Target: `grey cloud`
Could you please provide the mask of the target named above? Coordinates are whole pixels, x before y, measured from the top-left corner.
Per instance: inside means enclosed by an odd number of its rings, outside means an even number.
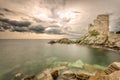
[[[38,23],[43,22],[45,22],[37,18],[32,17],[33,20]]]
[[[4,16],[4,14],[2,13],[0,13],[0,16]]]
[[[16,21],[10,20],[6,18],[0,18],[0,31],[4,31],[7,30],[21,32],[25,32],[29,31],[28,28],[29,27],[31,23],[26,21],[25,22],[23,21]]]
[[[51,11],[51,17],[54,18],[58,18],[59,17],[57,13],[57,11],[64,9],[66,4],[66,0],[45,0],[42,2],[46,5],[44,6]],[[41,1],[42,0],[40,0],[40,1]]]
[[[30,24],[32,23],[25,21],[26,22],[22,21],[15,21],[4,18],[0,18],[0,31],[11,30],[9,31],[16,32],[29,32],[40,33],[55,34],[63,34],[61,30],[62,29],[57,29],[60,27],[58,25],[54,25],[48,26],[45,27],[45,26],[39,24],[33,25]],[[46,28],[51,28],[51,29],[46,31]]]
[[[45,29],[45,27],[43,27],[40,25],[35,25],[37,26],[32,26],[29,28],[30,32],[40,33],[44,33]]]
[[[11,24],[13,26],[18,26],[23,27],[21,26],[25,27],[29,27],[27,26],[31,25],[31,22],[25,21],[19,21],[11,20],[4,18],[0,18],[0,21],[6,23]]]
[[[0,31],[2,31],[2,32],[6,30],[4,28],[0,26]]]
[[[9,21],[10,24],[14,26],[25,27],[27,27],[31,25],[31,22],[25,21]]]
[[[48,14],[48,17],[53,18],[59,18],[57,12],[57,11],[66,9],[66,10],[71,8],[74,9],[76,9],[72,12],[78,14],[78,16],[73,20],[76,20],[76,22],[77,23],[68,25],[68,26],[72,26],[72,27],[71,31],[64,29],[64,32],[68,33],[69,34],[77,34],[81,33],[86,30],[87,31],[88,24],[93,22],[97,15],[102,14],[106,14],[106,13],[111,15],[110,13],[112,13],[112,17],[110,15],[110,19],[111,23],[110,25],[112,28],[112,30],[119,31],[120,29],[120,19],[117,18],[120,16],[119,4],[120,6],[120,0],[87,0],[1,0],[0,3],[2,6],[3,7],[10,7],[10,9],[9,11],[7,8],[2,8],[1,10],[6,12],[10,12],[10,10],[13,10],[17,10],[26,14],[29,14],[30,10],[35,6],[36,7],[40,6],[39,7],[41,8],[41,3],[43,7],[42,8],[48,9],[49,12],[50,10],[51,15],[49,16]],[[14,26],[18,26],[20,27],[20,29],[17,27],[17,29],[14,27],[16,32],[17,31],[27,31],[27,30],[31,32],[41,33],[60,34],[63,32],[62,29],[64,28],[58,29],[60,27],[53,24],[57,23],[57,21],[50,22],[45,21],[47,22],[42,21],[42,19],[38,19],[33,17],[32,19],[37,23],[38,23],[42,24],[38,26],[32,26],[31,28],[31,24],[28,22],[23,22],[25,21],[19,22],[7,20],[6,19],[2,20],[1,21],[11,25]],[[71,19],[65,19],[61,21],[65,21],[63,22],[67,23],[71,22]],[[53,28],[51,29],[46,31],[46,27]],[[26,24],[28,28],[27,29],[25,28],[22,29],[21,27],[25,27]],[[3,27],[3,29],[11,28],[6,26],[7,27]],[[27,10],[26,8],[24,9],[23,7],[25,6],[27,6]],[[27,19],[23,17],[23,20],[29,20]],[[21,8],[21,4],[23,4],[22,10]],[[80,13],[80,19],[78,19],[79,15]],[[35,2],[34,6],[33,4],[33,2]],[[1,17],[3,14],[2,12]],[[5,5],[2,4],[5,3]],[[49,23],[50,23],[50,27],[49,24]],[[12,8],[11,6],[12,4]],[[112,24],[114,25],[111,25]]]
[[[45,30],[45,33],[50,34],[66,34],[64,33],[63,33],[61,29],[56,28],[52,28],[48,30]]]
[[[26,27],[15,27],[10,31],[12,31],[15,32],[13,31],[20,32],[29,32],[29,29]]]
[[[11,13],[15,13],[11,10],[6,8],[0,8],[0,11],[10,12]]]
[[[61,26],[55,25],[51,25],[47,27],[55,28],[59,28]]]
[[[1,29],[8,30],[6,29],[11,29],[11,25],[7,23],[3,22],[0,21],[0,25]]]

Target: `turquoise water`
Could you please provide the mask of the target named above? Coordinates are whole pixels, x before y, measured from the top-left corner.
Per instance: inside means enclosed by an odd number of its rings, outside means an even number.
[[[72,44],[68,45],[62,44],[57,44],[51,45],[47,43],[50,40],[0,40],[0,80],[12,80],[15,74],[21,72],[22,72],[28,75],[31,74],[36,74],[44,70],[44,69],[52,67],[52,65],[55,65],[55,61],[62,62],[69,62],[73,63],[77,61],[80,61],[84,63],[93,65],[95,64],[103,66],[106,66],[115,61],[120,61],[120,53],[117,53],[105,50],[100,49],[90,48],[83,46]]]

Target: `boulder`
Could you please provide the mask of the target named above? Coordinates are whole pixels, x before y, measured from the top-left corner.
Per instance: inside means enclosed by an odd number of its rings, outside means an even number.
[[[70,71],[65,71],[59,76],[58,80],[76,80],[76,74],[73,72],[69,70]]]
[[[54,80],[56,80],[57,79],[59,75],[59,71],[57,70],[55,70],[51,72],[51,74]]]
[[[80,73],[76,74],[76,76],[77,80],[90,80],[88,79],[92,76],[90,74]]]
[[[118,71],[116,71],[110,74],[109,77],[110,80],[120,80],[120,70]]]
[[[57,67],[52,69],[48,69],[42,72],[41,74],[37,75],[37,80],[56,80],[58,77],[60,72],[62,72],[62,70],[67,70],[67,67],[63,66],[61,67]]]
[[[94,76],[93,76],[88,80],[120,80],[120,62],[115,62],[113,63],[107,67],[104,71],[97,71]]]
[[[60,39],[55,42],[59,43],[63,44],[61,43],[66,44],[70,44],[75,42],[71,40],[70,40],[67,38],[64,38]]]
[[[116,71],[120,70],[120,62],[113,62],[112,64],[107,67],[104,71],[107,75],[108,75]]]
[[[51,74],[51,69],[48,69],[46,70],[40,74],[37,75],[37,80],[53,80],[53,78]]]
[[[31,75],[31,76],[26,77],[21,80],[37,80],[35,75]]]
[[[52,40],[47,43],[49,44],[55,44],[57,42],[54,40]]]

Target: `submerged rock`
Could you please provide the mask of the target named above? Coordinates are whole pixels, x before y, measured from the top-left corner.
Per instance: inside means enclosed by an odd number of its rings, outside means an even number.
[[[49,44],[55,44],[57,42],[54,40],[52,40],[47,43]]]
[[[68,65],[69,67],[78,68],[83,68],[84,64],[81,60],[77,60],[77,61],[73,63],[69,63]]]

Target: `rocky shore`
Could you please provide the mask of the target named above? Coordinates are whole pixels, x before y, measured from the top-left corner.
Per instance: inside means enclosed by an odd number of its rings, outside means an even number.
[[[99,36],[91,36],[90,34],[86,34],[83,36],[79,38],[81,39],[79,39],[75,42],[76,44],[85,45],[95,48],[101,48],[114,51],[120,51],[120,39],[117,35],[116,39],[114,36],[114,38],[111,36],[102,36],[102,37],[98,35]]]
[[[63,39],[56,40],[52,40],[47,43],[52,44],[59,43],[62,44],[72,44],[76,42],[67,38],[61,38]]]
[[[120,80],[120,62],[115,62],[111,64],[104,70],[101,70],[97,71],[94,73],[88,73],[76,72],[71,70],[64,66],[51,69],[48,69],[42,72],[41,74],[29,76],[22,79],[23,80]]]
[[[53,40],[47,43],[52,44],[58,43],[61,44],[74,44],[86,46],[94,48],[100,48],[112,51],[115,51],[120,52],[120,38],[118,38],[115,40],[116,39],[111,39],[107,36],[105,37],[99,38],[95,36],[91,36],[88,34],[85,35],[76,40],[74,40],[74,41],[67,38],[65,38],[57,40]]]

